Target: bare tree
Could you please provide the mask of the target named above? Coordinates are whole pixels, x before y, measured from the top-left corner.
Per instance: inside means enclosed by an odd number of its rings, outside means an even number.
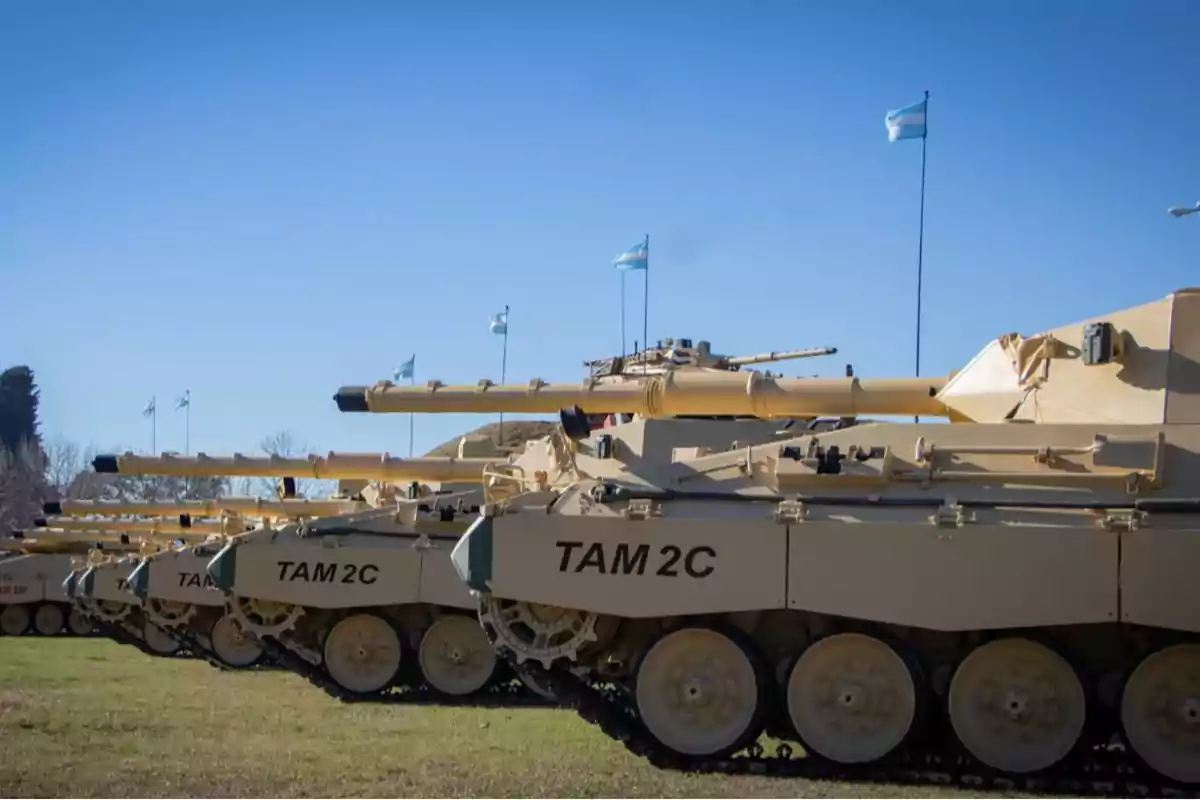
[[[91,500],[95,499],[144,501],[159,500],[212,499],[228,493],[229,479],[222,476],[138,475],[118,474],[98,474],[91,469],[91,465],[98,451],[94,445],[89,445],[83,452],[80,460],[82,467],[74,476],[60,496],[66,499]],[[108,447],[104,452],[117,453],[124,452],[120,447]]]
[[[289,430],[283,429],[263,438],[259,444],[259,449],[267,455],[285,458],[303,458],[314,451],[309,444],[297,439]],[[305,479],[297,477],[295,483],[297,497],[313,497],[332,494],[337,482],[325,480]],[[273,496],[276,492],[276,480],[261,478],[257,480],[258,494]]]
[[[50,491],[45,479],[46,459],[40,448],[31,440],[25,439],[13,451],[0,446],[0,534],[6,535],[10,529],[29,527],[35,518],[40,517],[42,503],[49,498]]]
[[[46,459],[46,480],[59,497],[63,497],[78,474],[86,468],[86,463],[81,457],[81,452],[78,444],[56,433],[45,445]]]

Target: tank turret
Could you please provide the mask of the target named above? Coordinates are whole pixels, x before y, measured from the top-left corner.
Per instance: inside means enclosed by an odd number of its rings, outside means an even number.
[[[963,368],[939,379],[769,379],[747,374],[664,373],[630,389],[567,387],[438,388],[350,387],[349,402],[367,410],[543,410],[541,396],[585,408],[640,408],[649,413],[701,412],[921,414],[951,422],[864,422],[662,464],[637,464],[546,483],[489,503],[453,549],[454,568],[480,599],[480,621],[502,658],[534,676],[634,753],[674,769],[807,776],[864,774],[888,782],[983,774],[1052,791],[1193,792],[1199,785],[1200,586],[1193,577],[1200,552],[1200,289],[1184,289],[1165,298],[1030,335],[1005,334],[989,342]],[[763,733],[803,746],[783,745],[773,757],[756,744]],[[598,693],[598,681],[629,689]]]

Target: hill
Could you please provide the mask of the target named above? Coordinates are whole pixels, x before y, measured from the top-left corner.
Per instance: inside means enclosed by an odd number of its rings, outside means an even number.
[[[520,420],[503,422],[503,440],[500,440],[500,422],[490,423],[464,434],[469,440],[490,439],[503,453],[522,448],[525,442],[549,435],[557,425],[556,421],[542,420]],[[456,456],[458,449],[458,445],[461,435],[434,448],[424,455],[428,457],[441,457]]]

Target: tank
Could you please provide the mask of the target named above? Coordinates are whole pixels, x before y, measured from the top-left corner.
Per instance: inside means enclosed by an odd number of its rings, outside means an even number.
[[[342,699],[478,701],[481,695],[506,704],[525,699],[515,679],[496,674],[494,652],[474,617],[472,600],[449,564],[449,547],[435,541],[466,529],[454,517],[477,512],[485,468],[492,458],[395,459],[385,454],[332,454],[299,459],[180,457],[101,456],[93,464],[98,471],[119,471],[129,474],[213,474],[333,477],[343,480],[342,498],[318,501],[269,500],[252,506],[256,512],[286,521],[235,536],[148,557],[130,578],[133,589],[153,609],[155,596],[197,609],[201,592],[219,599],[224,616],[208,637],[214,653],[221,649],[222,625],[227,626],[234,654],[219,658],[227,665],[240,666],[237,651],[249,662],[265,650],[269,661],[290,668]],[[405,605],[387,624],[397,651],[373,653],[363,662],[357,640],[379,630],[351,612],[357,603],[378,603],[381,596]],[[368,525],[373,516],[393,519],[388,535],[342,535],[345,523]],[[441,549],[440,570],[412,571],[427,548]],[[253,504],[218,497],[205,510],[250,508]],[[452,664],[435,673],[431,686],[421,681],[435,655]],[[391,657],[400,657],[402,637],[404,665],[379,678]],[[477,675],[481,657],[488,662],[481,686],[468,685]],[[77,504],[59,510],[87,514],[100,506]],[[198,572],[201,578],[190,578],[181,589],[178,576]],[[465,651],[460,640],[464,630],[473,635]],[[125,504],[108,507],[121,512],[132,510]],[[470,478],[466,484],[453,483],[453,478]],[[419,654],[427,669],[415,666]]]
[[[147,622],[177,642],[180,648],[222,669],[244,669],[269,665],[258,643],[243,635],[235,617],[226,610],[224,594],[215,588],[206,570],[207,563],[231,535],[255,529],[251,517],[276,520],[298,519],[364,507],[364,502],[351,500],[271,500],[254,497],[223,497],[210,500],[119,502],[70,501],[44,504],[44,513],[99,514],[179,514],[178,524],[165,524],[161,521],[105,521],[114,528],[209,534],[202,539],[144,555],[127,576],[131,593],[140,599]],[[45,524],[93,529],[98,522],[94,519],[78,520],[47,520]],[[193,515],[216,515],[219,519],[207,522],[192,520]]]
[[[93,627],[84,614],[74,608],[62,585],[73,568],[73,560],[86,553],[86,548],[55,543],[27,541],[21,536],[0,541],[0,545],[7,557],[0,559],[0,635],[9,636],[32,635],[53,636],[66,635],[83,636],[93,632]]]
[[[488,503],[452,551],[454,569],[478,598],[480,621],[501,658],[523,670],[632,752],[669,769],[904,782],[941,782],[1070,792],[1195,792],[1200,769],[1200,585],[1192,577],[1200,551],[1200,289],[1184,289],[1153,301],[1026,336],[1010,332],[991,341],[960,369],[939,378],[800,379],[668,373],[628,392],[576,386],[408,390],[388,386],[338,393],[373,411],[422,410],[435,397],[452,407],[474,391],[477,407],[517,411],[553,402],[638,412],[922,415],[929,421],[865,423],[712,454],[583,476],[567,485],[536,487]],[[763,734],[785,741],[772,756],[764,752]]]
[[[523,687],[498,659],[474,616],[474,601],[454,572],[449,559],[450,549],[478,510],[478,505],[460,506],[454,496],[427,501],[400,501],[396,506],[289,524],[274,530],[260,530],[233,537],[207,564],[214,585],[226,592],[227,603],[240,628],[261,644],[273,659],[343,701],[436,702],[443,704],[508,705],[544,702],[541,697]]]
[[[192,531],[189,526],[156,521],[152,529],[131,532],[124,527],[134,525],[132,520],[86,520],[94,528],[78,531],[56,531],[45,528],[35,528],[38,538],[57,536],[63,541],[87,541],[114,542],[123,546],[96,548],[89,551],[84,564],[75,568],[61,584],[77,610],[93,623],[98,632],[117,642],[131,645],[148,654],[156,656],[195,656],[155,623],[153,612],[132,590],[131,575],[143,558],[157,551],[179,544],[204,541],[212,535]]]

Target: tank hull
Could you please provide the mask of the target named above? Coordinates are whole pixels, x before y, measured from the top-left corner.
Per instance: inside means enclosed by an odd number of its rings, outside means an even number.
[[[7,558],[0,562],[0,635],[79,635],[86,631],[77,624],[73,627],[69,625],[71,605],[62,584],[71,570],[73,557],[67,554],[27,554]]]
[[[905,425],[878,423],[681,462],[652,485],[630,481],[583,481],[551,494],[490,505],[461,539],[451,558],[459,575],[480,597],[480,619],[502,656],[535,672],[588,718],[654,762],[690,770],[757,770],[794,775],[818,762],[849,774],[919,772],[934,763],[1014,781],[1080,781],[1103,758],[1152,786],[1196,787],[1200,775],[1155,726],[1150,687],[1200,666],[1200,611],[1200,590],[1190,575],[1200,553],[1200,499],[1167,490],[1194,471],[1200,429],[1166,425]],[[676,687],[671,676],[728,657],[722,681],[732,686],[742,674],[744,712],[725,739],[675,718],[664,698],[714,690],[702,667]],[[763,732],[809,751],[805,766],[784,766],[747,747]],[[1170,696],[1182,738],[1200,701],[1180,689]],[[529,635],[547,615],[563,621],[556,639]],[[888,701],[871,704],[871,680],[886,680]],[[627,691],[596,694],[585,683],[610,680]],[[1003,704],[984,713],[985,697],[1001,698]],[[817,702],[830,685],[842,693]],[[1044,687],[1037,694],[1016,673]],[[871,670],[851,681],[862,663]]]
[[[493,705],[544,705],[544,698],[526,689],[498,663],[493,650],[474,617],[476,602],[453,568],[449,553],[468,523],[421,521],[418,531],[383,511],[353,522],[336,518],[321,520],[321,529],[302,533],[296,528],[237,536],[209,561],[207,571],[242,628],[276,663],[299,674],[321,690],[344,701]],[[363,648],[375,654],[367,675],[354,664],[350,654]]]

